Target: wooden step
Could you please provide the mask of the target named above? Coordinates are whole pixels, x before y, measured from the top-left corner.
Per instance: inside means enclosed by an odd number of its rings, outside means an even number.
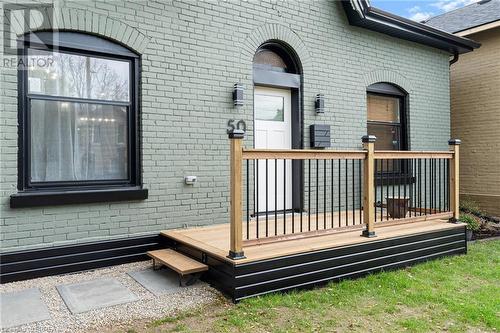
[[[175,271],[182,276],[195,273],[203,272],[208,270],[208,266],[193,259],[171,249],[164,249],[160,250],[150,251],[146,253],[156,262],[160,263],[166,266]]]

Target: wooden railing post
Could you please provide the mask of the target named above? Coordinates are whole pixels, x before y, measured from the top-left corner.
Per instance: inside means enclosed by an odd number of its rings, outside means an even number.
[[[244,136],[244,131],[234,129],[229,134],[229,138],[231,142],[230,149],[230,249],[228,257],[233,260],[245,258],[242,246],[242,194],[242,165],[243,161],[242,156],[242,143]]]
[[[450,168],[450,208],[453,214],[449,221],[454,222],[458,222],[459,218],[459,147],[462,141],[458,139],[450,139],[448,142],[450,150],[454,153],[452,158],[450,162],[451,163]]]
[[[363,146],[366,152],[366,157],[364,163],[363,197],[363,219],[367,229],[363,230],[362,236],[369,237],[375,237],[374,225],[375,213],[375,203],[374,188],[375,184],[374,179],[374,144],[376,140],[376,137],[372,135],[367,135],[362,137]]]

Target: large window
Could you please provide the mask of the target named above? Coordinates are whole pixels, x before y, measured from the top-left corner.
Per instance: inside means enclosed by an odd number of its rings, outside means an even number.
[[[408,150],[407,140],[406,115],[405,105],[406,95],[402,90],[388,83],[377,83],[368,87],[367,94],[367,131],[369,135],[375,135],[377,139],[375,145],[375,150]],[[398,163],[385,166],[385,172],[400,172],[401,167]]]
[[[367,125],[368,133],[377,137],[377,141],[375,143],[375,148],[378,150],[402,150],[402,135],[400,110],[401,104],[401,97],[388,96],[369,93],[367,97],[368,113],[368,123]]]
[[[138,57],[126,48],[93,36],[71,33],[42,33],[27,35],[24,41],[24,48],[21,56],[29,66],[20,70],[20,109],[21,117],[20,189],[25,191],[45,189],[80,190],[86,188],[98,189],[136,186],[140,185],[137,97],[138,81]]]

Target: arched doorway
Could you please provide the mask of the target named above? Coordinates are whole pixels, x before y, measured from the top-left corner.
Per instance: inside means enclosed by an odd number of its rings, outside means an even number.
[[[264,149],[283,149],[302,148],[302,133],[301,88],[302,82],[300,62],[294,51],[286,45],[275,41],[269,41],[260,46],[254,56],[253,63],[254,93],[254,147]],[[262,211],[266,208],[270,211],[279,210],[295,211],[301,209],[302,195],[302,167],[299,161],[276,162],[266,165],[266,161],[260,161],[259,169],[268,171],[265,173],[256,174],[257,212]],[[276,187],[277,191],[270,191],[265,196],[266,184]]]

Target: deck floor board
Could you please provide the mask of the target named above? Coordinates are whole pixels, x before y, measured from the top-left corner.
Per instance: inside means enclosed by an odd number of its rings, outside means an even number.
[[[441,216],[433,218],[429,216],[429,220],[404,223],[381,223],[375,229],[377,237],[373,238],[361,237],[362,225],[355,226],[335,232],[311,237],[300,238],[243,247],[246,258],[234,261],[226,257],[229,251],[229,224],[224,224],[202,227],[162,231],[161,234],[171,239],[198,249],[219,259],[236,264],[240,264],[274,258],[289,255],[343,246],[365,243],[391,238],[463,227],[463,224],[452,224]],[[256,223],[252,220],[251,230],[256,229]],[[323,216],[319,217],[323,222]],[[287,221],[292,219],[288,216]]]

